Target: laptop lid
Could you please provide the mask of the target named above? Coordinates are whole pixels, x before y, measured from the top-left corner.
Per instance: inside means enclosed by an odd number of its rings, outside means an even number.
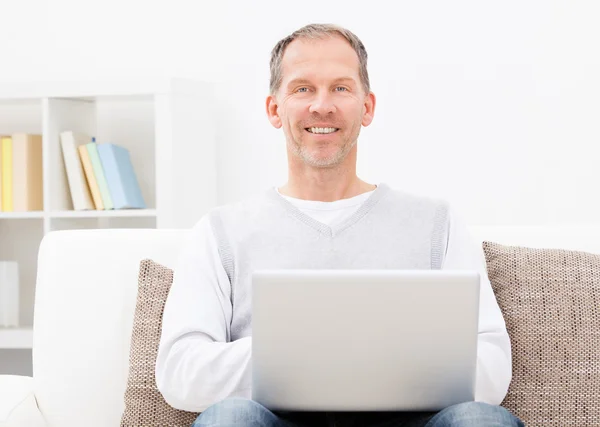
[[[415,411],[438,410],[454,404],[474,400],[480,284],[479,272],[473,271],[416,270],[264,270],[253,273],[253,320],[252,343],[253,399],[272,410],[349,411]]]

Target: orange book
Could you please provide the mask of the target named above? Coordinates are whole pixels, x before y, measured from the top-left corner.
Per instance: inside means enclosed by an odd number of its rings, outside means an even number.
[[[88,152],[86,145],[85,144],[77,147],[89,187],[96,210],[104,210],[104,206],[102,200],[100,190],[97,181],[95,177],[93,168]]]
[[[12,180],[13,212],[36,211],[43,211],[43,170],[42,147],[42,136],[22,133],[17,133],[12,135],[12,158],[13,162],[12,169],[13,175]]]

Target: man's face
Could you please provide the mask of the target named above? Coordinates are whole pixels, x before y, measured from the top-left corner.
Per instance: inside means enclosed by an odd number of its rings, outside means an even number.
[[[357,54],[345,39],[339,36],[334,36],[316,40],[298,39],[288,45],[282,61],[282,83],[275,100],[270,96],[266,102],[270,120],[275,127],[283,127],[289,151],[309,166],[323,168],[336,166],[343,162],[356,143],[362,125],[366,126],[371,123],[374,104],[374,95],[365,93],[359,75],[359,62]]]

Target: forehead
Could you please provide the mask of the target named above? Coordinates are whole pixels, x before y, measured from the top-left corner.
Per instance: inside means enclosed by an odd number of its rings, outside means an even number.
[[[358,56],[347,40],[340,36],[334,35],[316,39],[297,38],[286,47],[282,61],[282,76],[284,82],[297,78],[307,78],[314,77],[334,79],[344,75],[354,76],[358,82],[359,66]]]

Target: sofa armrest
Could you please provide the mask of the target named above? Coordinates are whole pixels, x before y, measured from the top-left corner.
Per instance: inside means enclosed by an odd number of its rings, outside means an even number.
[[[46,427],[46,424],[41,413],[38,408],[34,393],[33,384],[33,378],[29,377],[12,375],[0,375],[0,427]]]

